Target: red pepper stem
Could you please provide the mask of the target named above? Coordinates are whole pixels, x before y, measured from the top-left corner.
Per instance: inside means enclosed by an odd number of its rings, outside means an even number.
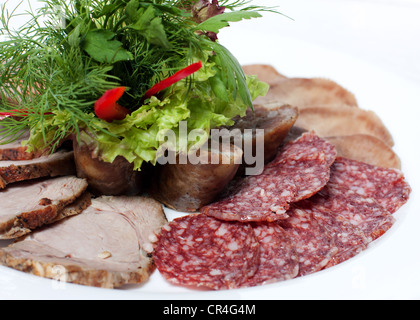
[[[202,68],[202,62],[200,61],[195,63],[194,63],[183,69],[177,72],[173,75],[163,80],[156,84],[144,94],[144,100],[153,96],[159,92],[169,87],[179,81],[191,75],[196,72]]]

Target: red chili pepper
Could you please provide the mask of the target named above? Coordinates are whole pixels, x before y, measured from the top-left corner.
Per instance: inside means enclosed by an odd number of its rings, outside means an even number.
[[[113,89],[106,91],[103,96],[96,101],[94,107],[95,113],[99,118],[112,123],[113,120],[122,120],[131,112],[126,108],[116,103],[121,97],[124,93],[126,89],[125,87],[118,87]]]
[[[12,116],[12,113],[8,112],[1,112],[0,115],[0,121],[4,119]]]
[[[7,112],[0,112],[0,121],[9,117],[14,117],[12,116],[21,117],[27,116],[29,112],[25,110],[22,110],[14,109]],[[54,113],[48,112],[46,113],[43,114],[45,115],[51,115]]]
[[[155,85],[145,93],[144,98],[145,99],[149,98],[153,96],[157,93],[169,87],[179,81],[187,77],[196,72],[202,68],[202,62],[200,61],[196,63],[194,63],[183,69],[177,72],[173,75],[161,81]]]

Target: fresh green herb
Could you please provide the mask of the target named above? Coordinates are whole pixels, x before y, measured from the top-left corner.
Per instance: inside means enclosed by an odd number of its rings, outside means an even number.
[[[249,1],[164,0],[43,0],[44,7],[37,11],[28,13],[29,22],[17,31],[10,27],[15,11],[10,12],[2,5],[0,20],[0,58],[0,113],[18,109],[26,111],[26,117],[8,117],[1,121],[0,134],[0,143],[9,142],[24,130],[29,129],[32,134],[27,142],[29,150],[42,149],[55,150],[63,140],[72,137],[81,142],[89,143],[100,152],[104,160],[111,162],[119,155],[134,163],[136,169],[140,169],[143,161],[155,162],[162,144],[161,137],[168,130],[177,130],[179,121],[188,120],[188,130],[203,129],[203,141],[211,128],[231,123],[233,116],[244,115],[247,108],[252,106],[252,98],[267,91],[267,86],[245,76],[239,62],[217,39],[217,33],[231,22],[260,17],[260,12],[273,9],[249,5]],[[107,91],[118,87],[124,87],[128,90],[118,102],[131,113],[124,119],[110,123],[94,115],[94,103]],[[146,100],[142,99],[146,92],[156,84],[197,61],[203,61],[203,68],[198,72]]]

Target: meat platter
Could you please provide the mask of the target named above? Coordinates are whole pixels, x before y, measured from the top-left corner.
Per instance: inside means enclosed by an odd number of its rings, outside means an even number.
[[[356,257],[345,263],[344,262],[342,267],[341,265],[332,267],[331,270],[327,270],[319,271],[319,274],[314,274],[312,278],[309,275],[307,279],[304,278],[291,280],[287,280],[287,282],[283,282],[271,284],[267,284],[257,288],[245,289],[246,290],[264,290],[260,288],[266,287],[269,292],[275,288],[289,287],[295,283],[302,283],[302,281],[306,281],[311,282],[314,277],[324,277],[329,274],[336,272],[340,273],[339,268],[344,267],[350,263],[354,265],[358,259],[362,260],[372,251],[377,249],[377,243],[386,243],[392,240],[392,236],[387,233],[382,240],[380,239],[371,246],[374,248],[370,248],[362,253],[358,253],[362,257]],[[151,287],[153,283],[157,283],[158,285],[169,286],[169,291],[174,290],[179,290],[185,293],[188,297],[189,291],[195,289],[187,288],[178,288],[171,285],[167,284],[166,280],[162,279],[160,274],[156,271],[152,276],[149,282],[147,282],[138,287],[131,287],[123,289],[124,294],[128,292],[141,295],[142,290],[147,293],[152,292],[152,295],[154,291]],[[166,215],[169,220],[172,220],[171,217],[185,216],[185,213],[176,212],[169,209],[165,208]],[[395,215],[397,223],[400,216],[403,217],[405,207],[398,211],[396,217]],[[103,255],[102,258],[106,259],[107,252],[102,252]],[[94,289],[82,287],[84,288],[79,290],[85,290],[89,291]],[[74,285],[68,285],[69,290],[73,290]],[[394,230],[395,226],[390,230],[391,234],[396,232]],[[227,292],[220,292],[220,295],[223,296]],[[236,290],[233,290],[233,294],[235,294]],[[203,293],[203,295],[211,293]],[[277,69],[281,71],[281,68]],[[241,290],[237,291],[241,293]],[[202,293],[201,289],[199,292]],[[190,216],[194,215],[188,214]],[[106,295],[107,293],[103,293]],[[295,277],[296,275],[292,276]],[[357,91],[356,94],[357,97]]]

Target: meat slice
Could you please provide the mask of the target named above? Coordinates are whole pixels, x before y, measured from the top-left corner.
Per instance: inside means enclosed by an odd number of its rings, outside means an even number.
[[[332,258],[326,267],[334,266],[355,256],[367,248],[367,246],[370,241],[365,235],[362,230],[353,224],[346,218],[338,212],[331,211],[329,208],[316,204],[318,202],[311,200],[318,197],[313,197],[295,204],[295,206],[313,217],[331,236],[338,251]]]
[[[296,140],[289,143],[281,149],[277,157],[264,168],[263,173],[257,176],[247,176],[242,179],[237,179],[231,183],[221,195],[220,200],[203,207],[200,211],[205,214],[220,219],[230,221],[254,221],[259,222],[266,221],[271,222],[287,218],[289,205],[312,196],[321,190],[327,183],[330,177],[330,167],[335,160],[336,154],[334,146],[310,132],[304,134]]]
[[[157,238],[162,226],[167,223],[162,206],[156,201],[147,197],[104,197],[91,200],[93,204],[80,214],[63,220],[48,227],[33,233],[22,240],[0,250],[0,263],[7,266],[39,276],[84,285],[107,288],[114,288],[131,283],[139,283],[147,280],[154,267],[152,260],[153,243]]]
[[[157,267],[161,274],[169,281],[176,284],[209,288],[214,290],[240,288],[245,281],[254,275],[258,268],[260,255],[259,244],[255,238],[251,224],[235,222],[225,222],[200,214],[192,214],[174,220],[163,228],[154,255]]]
[[[32,230],[56,220],[66,206],[73,203],[77,199],[84,193],[88,186],[86,180],[71,176],[46,180],[16,183],[4,190],[0,191],[0,201],[1,205],[0,216],[0,239],[7,239],[16,237],[21,235],[22,230]],[[21,229],[21,233],[16,231]]]
[[[259,222],[266,221],[271,222],[289,217],[286,213],[289,208],[289,204],[296,197],[297,191],[293,181],[271,174],[262,174],[258,176],[248,176],[243,179],[237,179],[229,185],[222,195],[222,198],[218,201],[205,206],[201,208],[200,212],[218,219],[229,221],[237,221],[248,222],[252,221]]]
[[[248,65],[243,65],[242,67],[244,71],[245,74],[249,75],[253,75],[257,76],[259,80],[263,81],[271,85],[281,80],[287,79],[288,78],[284,75],[279,73],[273,66],[264,64],[252,64]]]
[[[254,286],[292,279],[298,275],[299,269],[299,258],[294,244],[287,234],[287,232],[276,223],[258,223],[253,225],[253,229],[257,240],[259,241],[260,247],[260,261],[258,269],[255,275],[246,282],[245,286]]]
[[[68,205],[61,210],[57,209],[57,214],[55,218],[44,222],[46,225],[54,223],[68,217],[79,214],[84,210],[91,204],[91,200],[92,196],[89,192],[85,192],[78,198],[72,203]],[[33,230],[21,223],[17,219],[9,229],[5,229],[4,233],[0,233],[0,239],[16,239],[20,237],[24,236],[32,232]],[[6,225],[11,225],[13,221],[9,221]],[[48,201],[44,199],[40,201]]]
[[[33,152],[27,152],[27,147],[22,145],[22,141],[29,139],[29,132],[21,135],[18,139],[13,142],[8,143],[4,144],[0,144],[0,161],[15,160],[29,160],[33,159],[38,156]],[[0,143],[2,143],[2,139],[0,137]],[[1,131],[1,126],[0,129]]]
[[[270,88],[266,96],[256,98],[255,103],[263,104],[269,102],[276,102],[298,106],[300,110],[314,106],[346,106],[357,107],[358,103],[353,93],[350,92],[339,84],[329,79],[317,78],[279,78],[270,83]]]
[[[285,220],[280,220],[278,223],[287,233],[295,245],[297,253],[299,257],[299,272],[298,276],[302,276],[314,273],[326,267],[337,253],[338,249],[335,244],[333,238],[329,232],[321,225],[317,221],[311,214],[293,205],[289,212],[289,218]]]
[[[379,167],[367,164],[359,161],[338,157],[332,168],[331,178],[329,182],[329,192],[333,194],[349,194],[350,197],[353,194],[373,199],[387,210],[391,214],[395,212],[408,201],[411,192],[411,188],[401,171],[396,169]]]
[[[46,177],[50,177],[75,175],[76,171],[74,163],[73,151],[66,151],[62,150],[50,155],[30,160],[14,161],[0,161],[0,189],[4,189],[9,184],[16,182]]]

